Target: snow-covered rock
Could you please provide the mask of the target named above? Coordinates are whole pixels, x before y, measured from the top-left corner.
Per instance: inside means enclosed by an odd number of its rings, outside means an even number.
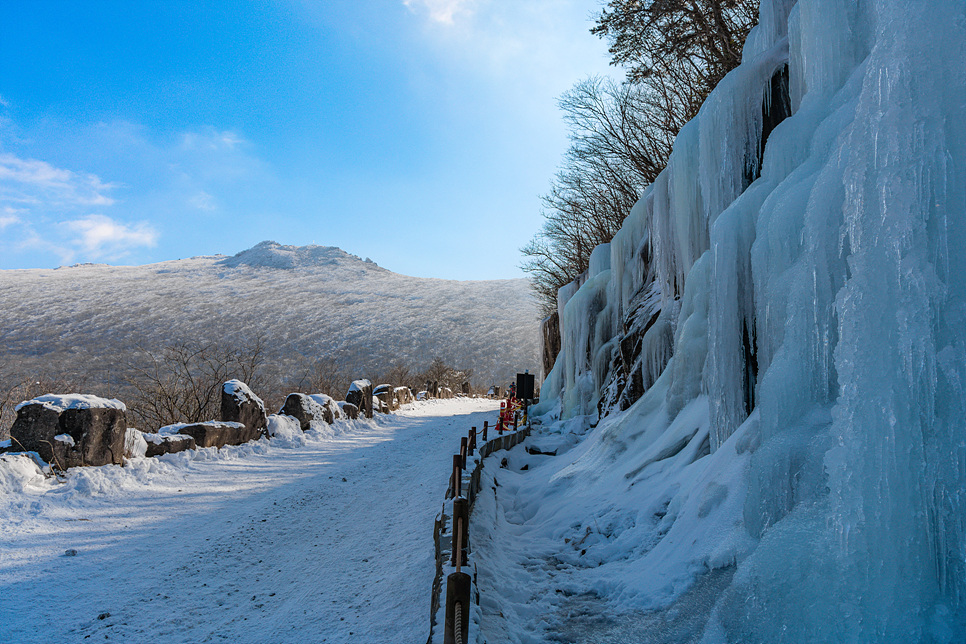
[[[366,417],[371,419],[373,412],[373,388],[371,382],[366,379],[360,379],[352,382],[345,397],[345,401],[356,406],[360,413]]]
[[[241,423],[252,432],[264,433],[267,423],[267,416],[264,402],[252,392],[246,384],[234,378],[224,383],[222,392],[221,405],[221,420],[225,422]]]
[[[183,434],[193,437],[198,448],[207,447],[222,447],[226,445],[239,445],[260,438],[262,434],[262,429],[253,429],[240,422],[215,421],[204,421],[206,422],[174,425],[169,428],[176,428],[177,433]]]
[[[128,459],[142,457],[146,456],[148,444],[141,431],[128,427],[125,436],[124,456]]]
[[[126,421],[124,404],[118,401],[77,394],[56,395],[48,394],[17,405],[17,417],[11,430],[11,438],[21,449],[37,452],[45,460],[63,468],[102,465],[110,463],[121,464],[125,453]]]
[[[187,450],[196,449],[197,445],[194,437],[186,434],[172,433],[161,433],[160,430],[158,434],[146,433],[141,434],[146,443],[146,449],[145,456],[150,457],[159,456],[163,454],[171,454],[181,452]],[[183,423],[179,428],[187,425]]]
[[[341,412],[333,399],[323,394],[311,395],[299,393],[293,393],[288,395],[283,406],[278,413],[296,418],[299,422],[302,430],[308,430],[312,422],[331,424],[341,416]]]

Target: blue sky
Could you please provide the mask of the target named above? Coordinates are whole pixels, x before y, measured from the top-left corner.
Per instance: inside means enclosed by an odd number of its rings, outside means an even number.
[[[80,262],[139,264],[214,253],[233,254],[268,238],[281,243],[335,245],[403,274],[460,279],[487,279],[521,276],[519,250],[540,226],[540,202],[568,141],[555,99],[574,82],[589,75],[609,73],[605,43],[589,33],[599,0],[195,0],[74,2],[35,0],[0,3],[0,202],[0,269],[49,267]]]

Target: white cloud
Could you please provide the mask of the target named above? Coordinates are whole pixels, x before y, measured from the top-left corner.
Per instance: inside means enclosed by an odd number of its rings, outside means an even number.
[[[248,141],[233,131],[223,131],[209,130],[202,132],[186,132],[181,135],[181,148],[186,151],[234,151]]]
[[[202,211],[211,212],[217,210],[217,203],[215,198],[210,193],[201,190],[200,192],[192,196],[188,200],[188,204],[193,207]]]
[[[73,236],[70,242],[93,258],[123,256],[135,247],[144,246],[152,247],[157,243],[158,232],[146,222],[138,222],[132,225],[121,223],[101,214],[93,214],[86,217],[70,221],[64,222],[64,226]]]
[[[411,11],[415,13],[425,12],[432,21],[448,25],[454,25],[456,16],[463,16],[471,14],[476,0],[403,0],[403,4]]]
[[[5,107],[10,107],[10,103],[1,95],[0,96],[0,106]]]
[[[106,194],[117,187],[103,181],[94,174],[78,173],[56,167],[46,162],[34,159],[24,159],[10,153],[0,153],[0,203],[47,204],[72,207],[77,206],[110,206],[115,200]]]
[[[0,231],[2,231],[9,226],[16,224],[21,223],[20,218],[14,215],[6,214],[7,213],[0,215]]]

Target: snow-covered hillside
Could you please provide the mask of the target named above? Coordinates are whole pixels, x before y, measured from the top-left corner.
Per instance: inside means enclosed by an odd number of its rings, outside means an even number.
[[[746,43],[742,65],[728,75],[678,137],[668,167],[644,194],[611,244],[596,248],[587,276],[559,292],[562,351],[544,386],[540,411],[558,416],[533,446],[558,455],[523,458],[495,475],[499,484],[473,514],[480,559],[484,634],[493,642],[965,642],[966,636],[966,68],[966,5],[960,0],[911,3],[894,0],[762,0],[760,22]]]
[[[45,372],[98,369],[107,374],[134,345],[153,347],[182,340],[240,342],[260,335],[266,343],[267,357],[281,370],[331,356],[356,374],[380,373],[395,363],[424,369],[436,354],[457,368],[472,368],[481,385],[506,380],[519,370],[537,368],[537,310],[525,280],[457,281],[401,276],[333,247],[311,246],[297,247],[265,242],[234,256],[198,257],[143,266],[81,265],[50,270],[0,270],[0,337],[6,366],[28,371],[31,364]]]

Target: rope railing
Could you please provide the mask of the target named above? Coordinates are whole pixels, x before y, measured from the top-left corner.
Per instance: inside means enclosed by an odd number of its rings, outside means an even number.
[[[504,407],[501,411],[501,421],[496,424],[499,436],[488,441],[489,421],[485,421],[480,435],[481,443],[477,445],[477,427],[471,427],[467,436],[461,437],[459,450],[452,458],[452,471],[446,497],[453,500],[452,509],[452,532],[450,565],[456,570],[446,576],[444,644],[467,644],[469,620],[469,610],[472,587],[471,576],[462,571],[469,551],[468,529],[470,508],[480,487],[480,473],[483,459],[493,452],[515,446],[529,435],[529,425],[519,428],[516,409],[509,418]],[[433,613],[439,605],[438,594],[441,589],[441,570],[437,567],[437,580],[434,584]],[[468,468],[468,459],[478,453],[478,457],[469,465],[473,468],[464,494],[463,477]],[[445,528],[445,505],[442,522],[438,522],[438,531],[442,532]],[[440,544],[437,538],[438,559]]]

